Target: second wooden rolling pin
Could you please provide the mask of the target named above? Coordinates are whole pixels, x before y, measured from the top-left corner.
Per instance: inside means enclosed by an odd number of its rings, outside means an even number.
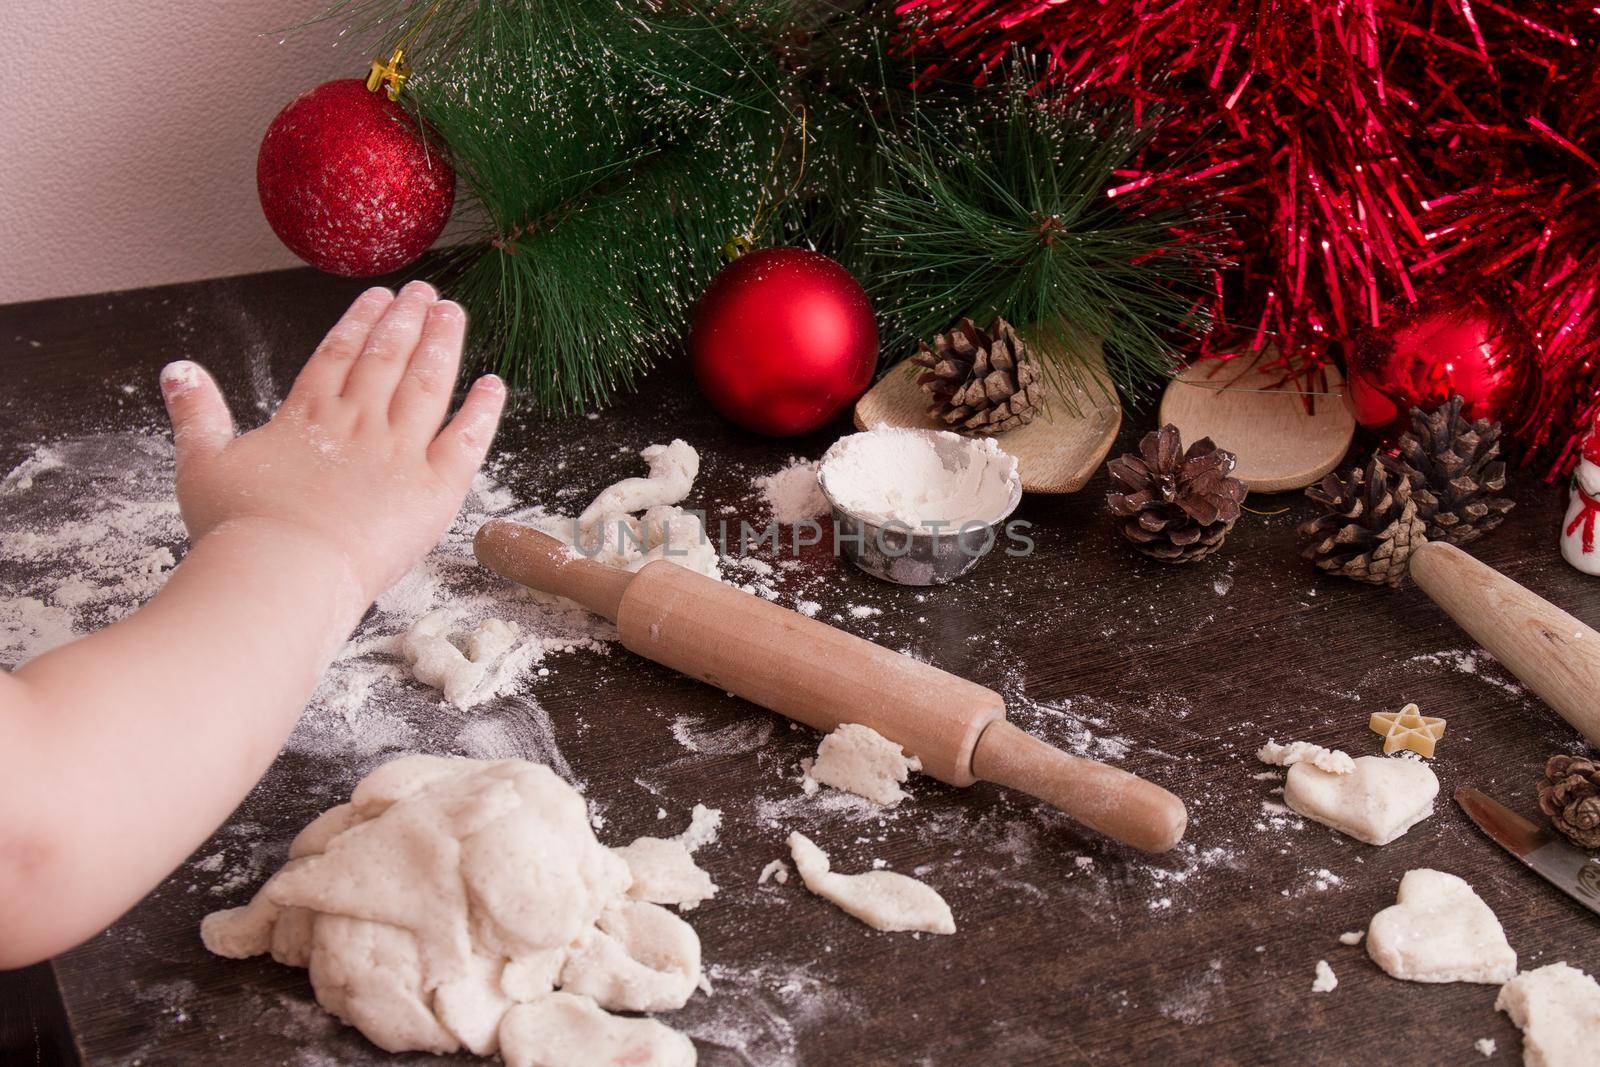
[[[634,574],[591,561],[558,540],[529,527],[498,520],[484,524],[475,537],[475,554],[487,568],[519,584],[567,597],[616,623],[624,646],[639,654],[827,733],[844,722],[867,725],[921,760],[924,772],[955,786],[968,786],[981,779],[1022,790],[1045,801],[1100,832],[1148,852],[1168,851],[1182,839],[1188,818],[1182,800],[1162,788],[1118,768],[1068,755],[1006,722],[1003,698],[988,689],[666,561],[655,561]]]
[[[1600,633],[1503,574],[1447,543],[1429,541],[1412,552],[1408,570],[1415,583],[1501,664],[1577,729],[1594,746],[1600,745]]]

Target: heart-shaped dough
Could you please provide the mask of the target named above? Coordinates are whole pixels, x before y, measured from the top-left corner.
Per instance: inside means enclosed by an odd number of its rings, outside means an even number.
[[[1502,984],[1516,976],[1517,959],[1495,914],[1464,880],[1454,875],[1424,868],[1406,872],[1400,883],[1396,904],[1379,911],[1370,922],[1366,942],[1369,955],[1383,970],[1395,978],[1428,983],[1463,982]]]
[[[1284,801],[1296,812],[1364,842],[1382,846],[1396,839],[1417,823],[1431,815],[1440,784],[1430,767],[1420,761],[1369,756],[1354,759],[1354,770],[1348,774],[1331,774],[1303,761],[1290,766],[1284,788]]]

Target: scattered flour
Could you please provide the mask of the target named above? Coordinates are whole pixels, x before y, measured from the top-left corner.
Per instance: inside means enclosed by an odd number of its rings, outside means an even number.
[[[817,462],[792,457],[785,467],[774,473],[752,479],[752,488],[760,493],[774,521],[780,524],[790,525],[827,516],[830,509],[817,477]]]
[[[676,717],[671,725],[672,736],[686,749],[693,753],[715,755],[737,755],[755,752],[766,746],[774,731],[775,721],[771,716],[752,711],[745,718],[718,726],[709,725],[699,716],[684,715]]]
[[[0,482],[0,559],[6,564],[7,582],[0,604],[0,666],[10,668],[130,613],[161,588],[186,539],[172,490],[174,452],[166,438],[136,433],[114,433],[62,440],[37,448]]]
[[[1474,1043],[1474,1049],[1486,1058],[1492,1058],[1495,1054],[1497,1050],[1497,1043],[1494,1039],[1486,1038],[1479,1038]]]

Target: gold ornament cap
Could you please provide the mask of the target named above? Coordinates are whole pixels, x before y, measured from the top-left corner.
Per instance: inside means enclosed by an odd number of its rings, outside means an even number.
[[[367,91],[376,92],[381,87],[385,87],[387,95],[391,101],[398,101],[405,83],[409,77],[411,71],[405,61],[405,50],[397,47],[387,61],[375,58],[372,62],[366,82]]]

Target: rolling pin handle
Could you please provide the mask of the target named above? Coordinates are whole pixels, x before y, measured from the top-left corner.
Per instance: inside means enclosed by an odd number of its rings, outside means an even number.
[[[566,597],[613,622],[617,619],[623,595],[636,575],[631,572],[608,566],[586,557],[570,546],[532,527],[504,520],[493,520],[481,526],[474,538],[474,554],[486,568],[502,577],[534,589]]]
[[[1020,790],[1046,802],[1093,829],[1148,853],[1164,852],[1176,846],[1187,828],[1187,812],[1182,800],[1165,789],[1121,769],[1067,754],[1003,720],[990,723],[980,736],[972,759],[973,774],[982,779]]]

